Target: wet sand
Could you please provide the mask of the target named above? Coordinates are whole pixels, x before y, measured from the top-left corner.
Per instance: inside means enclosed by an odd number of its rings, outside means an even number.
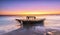
[[[20,28],[16,30],[3,34],[4,35],[44,35],[44,33],[45,29],[43,27],[40,29],[37,28],[36,30],[33,26],[33,28],[25,29],[27,28]]]
[[[44,35],[44,33],[48,32],[52,32],[53,34],[54,35],[60,35],[60,31],[55,29],[45,29],[41,28],[41,29],[30,28],[28,29],[24,28],[20,28],[18,29],[13,31],[3,34],[4,35]]]
[[[46,29],[46,32],[50,32],[54,35],[60,35],[60,30],[56,29]]]

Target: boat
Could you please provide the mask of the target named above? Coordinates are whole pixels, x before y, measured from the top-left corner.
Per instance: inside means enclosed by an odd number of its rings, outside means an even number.
[[[37,25],[41,26],[44,26],[44,22],[45,18],[41,19],[36,19],[36,17],[34,16],[26,16],[26,19],[16,19],[19,23],[23,25],[24,28],[35,26],[39,26]]]

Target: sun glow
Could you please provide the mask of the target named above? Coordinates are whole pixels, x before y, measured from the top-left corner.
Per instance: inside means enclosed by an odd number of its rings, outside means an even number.
[[[60,12],[19,12],[21,13],[17,13],[20,14],[60,14]]]
[[[1,15],[29,15],[27,16],[32,15],[41,15],[50,14],[48,15],[53,14],[60,14],[60,12],[1,12],[0,16]]]

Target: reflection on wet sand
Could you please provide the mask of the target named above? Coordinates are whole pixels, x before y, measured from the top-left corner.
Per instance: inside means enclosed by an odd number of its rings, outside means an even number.
[[[45,30],[43,27],[38,26],[34,26],[34,27],[28,29],[24,28],[20,28],[16,30],[9,32],[3,35],[43,35],[43,34]]]
[[[60,35],[60,31],[55,29],[46,29],[42,26],[34,26],[28,29],[24,28],[20,28],[16,30],[3,34],[4,35]]]

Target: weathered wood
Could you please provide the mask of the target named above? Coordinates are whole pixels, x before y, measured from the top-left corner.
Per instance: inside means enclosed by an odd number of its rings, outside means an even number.
[[[18,22],[22,24],[24,28],[35,26],[39,25],[40,26],[44,26],[44,20],[46,19],[36,19],[32,20],[31,18],[31,20],[23,19],[16,19]]]

